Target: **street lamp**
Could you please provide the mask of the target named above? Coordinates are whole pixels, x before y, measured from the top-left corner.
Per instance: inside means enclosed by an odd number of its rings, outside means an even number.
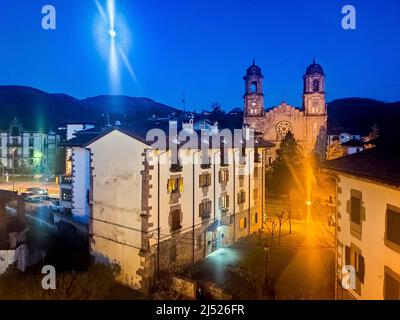
[[[13,162],[12,166],[13,172],[13,185],[12,190],[15,191],[15,155],[16,147],[13,147],[12,150],[12,154]]]
[[[271,248],[266,245],[264,246],[265,256],[265,267],[264,284],[266,290],[268,287],[268,280],[267,276],[268,266],[268,253],[270,249]]]

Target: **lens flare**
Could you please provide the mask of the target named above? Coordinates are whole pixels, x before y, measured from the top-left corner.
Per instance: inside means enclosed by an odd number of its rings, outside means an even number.
[[[132,79],[137,83],[136,75],[126,53],[129,48],[130,37],[127,27],[125,26],[123,17],[119,17],[117,23],[116,15],[115,0],[107,0],[106,5],[106,9],[105,11],[99,0],[94,0],[99,14],[98,21],[96,27],[96,37],[98,41],[100,51],[107,57],[108,63],[110,89],[113,95],[120,93],[120,86],[121,82],[120,75],[120,59]]]

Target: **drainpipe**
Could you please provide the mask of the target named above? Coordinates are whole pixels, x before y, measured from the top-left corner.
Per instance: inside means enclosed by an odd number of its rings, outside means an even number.
[[[338,263],[338,236],[337,232],[338,220],[338,181],[337,176],[333,176],[333,177],[335,181],[335,221],[334,225],[335,229],[335,270],[334,274],[335,292],[335,300],[337,300],[338,296],[338,281],[337,277]],[[342,263],[343,261],[343,256],[342,258]]]
[[[236,151],[237,150],[233,149],[233,176],[232,174],[233,182],[233,223],[234,227],[233,228],[233,242],[237,241],[236,240],[236,157]]]
[[[199,149],[193,153],[193,182],[193,186],[192,190],[193,194],[192,213],[192,218],[193,222],[192,227],[192,263],[194,266],[195,262],[195,252],[194,254],[195,248],[195,155],[199,152],[203,150]]]
[[[214,222],[216,219],[216,162],[215,158],[216,154],[220,153],[221,151],[221,149],[218,149],[213,155],[214,160],[213,169],[214,173],[213,182],[214,183],[213,190],[213,198],[214,204],[213,202],[214,210]]]
[[[248,225],[248,232],[249,236],[251,233],[251,194],[250,196],[251,190],[250,192],[251,188],[251,161],[250,154],[251,152],[255,153],[254,152],[253,150],[249,150],[248,155],[248,197],[249,201],[248,208],[248,218],[249,216]]]
[[[164,154],[168,152],[168,150],[166,150],[158,155],[158,159],[157,166],[158,170],[157,171],[157,218],[157,225],[158,223],[157,230],[157,235],[158,233],[157,242],[157,277],[159,280],[160,276],[160,157]]]
[[[266,188],[264,184],[265,178],[264,179],[265,171],[265,153],[266,149],[263,149],[262,152],[262,200],[262,207],[261,224],[261,228],[263,228],[264,224],[263,225],[264,213],[264,208],[265,196]]]

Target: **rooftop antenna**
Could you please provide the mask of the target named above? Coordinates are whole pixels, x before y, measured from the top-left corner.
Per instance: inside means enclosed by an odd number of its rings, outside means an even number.
[[[255,57],[253,57],[253,66],[255,66]]]
[[[182,94],[182,95],[183,112],[185,113],[186,105],[186,95],[184,91]]]

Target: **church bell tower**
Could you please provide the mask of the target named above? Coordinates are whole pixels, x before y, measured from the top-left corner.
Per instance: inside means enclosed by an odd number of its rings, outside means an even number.
[[[245,93],[243,97],[244,99],[244,117],[257,117],[264,116],[264,97],[262,83],[263,85],[263,77],[262,73],[261,68],[256,65],[253,59],[253,64],[247,69],[246,74],[243,79],[245,80]]]
[[[305,115],[310,116],[317,116],[326,115],[327,111],[325,99],[325,75],[321,66],[314,61],[306,70],[306,74],[303,76],[304,81],[303,104]]]

